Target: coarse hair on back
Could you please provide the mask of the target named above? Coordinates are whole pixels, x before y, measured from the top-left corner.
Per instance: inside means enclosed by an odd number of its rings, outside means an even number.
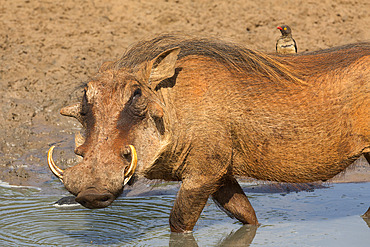
[[[132,68],[145,62],[150,61],[166,50],[179,47],[180,49],[179,60],[188,56],[199,56],[211,58],[225,65],[230,69],[240,72],[256,73],[260,76],[266,77],[275,82],[283,82],[304,83],[298,75],[298,73],[293,72],[290,68],[289,62],[260,52],[249,49],[233,43],[211,38],[202,38],[184,35],[164,34],[150,40],[138,42],[126,51],[120,59],[113,64],[111,68],[118,70],[122,68]]]
[[[241,73],[251,74],[268,79],[272,83],[278,83],[288,85],[307,85],[307,81],[313,74],[320,73],[324,74],[334,69],[347,67],[362,57],[370,55],[370,42],[365,42],[352,44],[311,52],[289,55],[269,54],[253,50],[231,42],[228,42],[213,38],[204,38],[192,36],[175,34],[163,34],[152,39],[138,42],[125,51],[121,58],[104,69],[109,69],[118,70],[122,68],[126,68],[131,69],[145,62],[151,61],[163,52],[178,47],[182,50],[177,58],[181,59],[190,56],[207,57],[225,65],[229,69]]]

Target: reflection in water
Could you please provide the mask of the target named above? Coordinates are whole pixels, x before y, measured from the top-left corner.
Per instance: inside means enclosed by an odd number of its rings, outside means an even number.
[[[363,218],[367,218],[370,219],[370,206],[367,211],[362,215]]]
[[[145,236],[147,232],[155,231],[159,228],[165,229],[168,223],[163,221],[167,219],[170,209],[171,201],[174,199],[170,197],[160,197],[156,198],[121,198],[117,201],[109,208],[92,210],[84,208],[80,210],[83,214],[83,220],[79,221],[77,226],[63,228],[58,230],[63,234],[82,243],[86,243],[102,245],[110,245],[129,244],[132,242],[139,242],[146,238]],[[159,238],[169,234],[166,232],[159,232],[156,234],[152,234],[148,237],[155,238]]]
[[[220,241],[217,245],[218,246],[249,246],[252,242],[256,234],[258,226],[254,226],[244,225],[239,229],[235,232],[232,231],[228,236]],[[177,233],[171,233],[170,238],[169,247],[182,247],[184,246],[189,247],[194,247],[198,246],[198,245],[192,233],[181,234]]]
[[[235,220],[228,217],[211,202],[207,205],[192,234],[171,234],[169,230],[168,219],[176,194],[142,197],[121,197],[108,208],[92,210],[83,208],[60,210],[51,205],[62,196],[56,195],[44,195],[42,191],[31,189],[24,189],[0,188],[0,246],[48,246],[57,244],[63,246],[89,246],[93,245],[102,246],[244,246],[251,245],[286,246],[293,242],[300,243],[305,242],[308,246],[327,245],[343,246],[347,244],[354,246],[366,246],[370,241],[369,228],[360,216],[366,209],[369,204],[370,192],[370,183],[362,184],[339,184],[329,188],[316,190],[312,192],[284,193],[249,193],[262,226],[258,227],[243,226]]]
[[[370,206],[367,211],[362,215],[363,220],[367,223],[367,224],[370,229]]]
[[[170,208],[169,206],[174,198],[163,198],[159,197],[154,200],[151,198],[131,198],[126,200],[120,199],[110,208],[99,210],[91,210],[83,208],[58,210],[51,205],[57,198],[54,196],[44,196],[38,191],[19,189],[8,189],[0,188],[0,246],[51,245],[59,244],[63,246],[77,244],[81,246],[93,244],[106,245],[122,245],[135,241],[147,232],[154,228],[158,228],[157,219],[167,219]],[[169,233],[162,231],[159,235],[169,235]],[[167,227],[167,222],[162,222],[163,228]]]
[[[370,229],[370,218],[363,218],[364,220],[367,224]]]
[[[232,233],[219,244],[219,246],[248,246],[253,243],[252,242],[256,234],[256,233],[258,226],[254,226],[244,225],[234,233]]]
[[[197,247],[198,245],[193,235],[193,233],[187,233],[183,234],[179,233],[171,233],[170,237],[169,246],[172,247],[185,247],[183,246],[190,247]]]

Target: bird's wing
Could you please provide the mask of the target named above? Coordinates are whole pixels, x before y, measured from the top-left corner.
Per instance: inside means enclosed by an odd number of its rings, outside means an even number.
[[[296,42],[292,37],[292,39],[294,43],[295,51],[297,54],[297,46]]]

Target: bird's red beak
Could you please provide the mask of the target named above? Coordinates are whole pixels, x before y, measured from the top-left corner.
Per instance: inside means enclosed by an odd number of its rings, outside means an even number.
[[[282,27],[278,26],[277,29],[282,30],[283,30]]]

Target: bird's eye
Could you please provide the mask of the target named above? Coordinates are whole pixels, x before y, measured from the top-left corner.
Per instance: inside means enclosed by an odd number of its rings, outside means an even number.
[[[285,28],[284,26],[284,30],[287,30],[286,26]]]

